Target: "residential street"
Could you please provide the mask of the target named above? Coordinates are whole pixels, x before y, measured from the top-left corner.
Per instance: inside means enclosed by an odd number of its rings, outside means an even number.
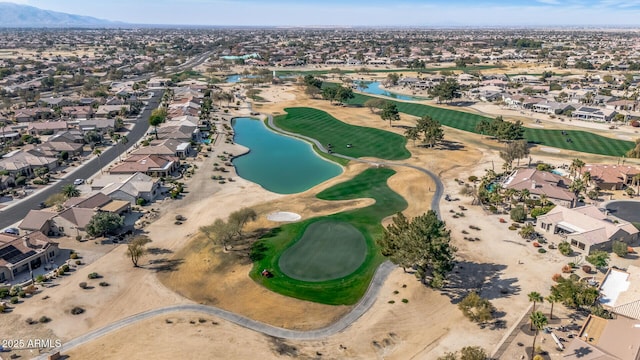
[[[119,153],[127,150],[136,144],[146,133],[149,127],[149,119],[151,112],[159,106],[163,90],[151,90],[153,96],[148,102],[144,110],[127,136],[129,141],[124,147],[120,146],[113,146],[104,151],[99,158],[95,157],[80,166],[71,173],[65,174],[65,178],[60,179],[56,182],[45,188],[31,195],[14,205],[0,211],[0,228],[5,228],[23,219],[26,214],[32,209],[38,209],[40,203],[45,201],[50,195],[60,192],[63,186],[73,183],[73,180],[78,178],[87,179],[99,172],[102,164],[107,164],[116,159]]]

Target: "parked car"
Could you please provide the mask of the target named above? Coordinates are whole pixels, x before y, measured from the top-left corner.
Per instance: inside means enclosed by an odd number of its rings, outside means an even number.
[[[84,183],[84,179],[75,179],[73,183],[75,185],[80,185]]]
[[[3,231],[3,232],[7,234],[18,235],[19,235],[19,229],[15,228],[8,228]]]

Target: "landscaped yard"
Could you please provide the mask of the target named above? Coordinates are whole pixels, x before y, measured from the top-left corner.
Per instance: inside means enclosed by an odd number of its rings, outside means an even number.
[[[626,152],[634,146],[633,142],[610,138],[579,130],[565,130],[566,135],[561,134],[561,130],[555,130],[531,128],[526,128],[525,137],[528,141],[541,146],[546,146],[575,151],[617,157],[623,156]],[[404,102],[389,100],[396,104],[400,112],[420,117],[428,115],[439,121],[442,125],[465,131],[476,133],[475,128],[478,122],[488,117],[480,115],[448,109],[435,107],[422,104]],[[355,94],[355,98],[348,103],[361,105],[373,97],[361,94]],[[567,138],[571,138],[571,142],[567,142]]]
[[[302,107],[300,108],[285,108],[286,114],[274,118],[275,124],[282,129],[317,139],[323,145],[331,144],[333,152],[350,156],[357,158],[362,157],[372,157],[389,160],[396,160],[410,158],[410,153],[406,148],[406,140],[403,136],[386,131],[365,127],[353,126],[340,121],[324,111],[311,108]],[[352,144],[351,148],[347,148],[347,144]]]
[[[384,260],[375,243],[375,239],[381,235],[383,230],[381,220],[406,208],[408,204],[403,198],[388,187],[387,181],[396,171],[386,168],[370,168],[348,181],[334,186],[319,193],[317,197],[324,200],[341,200],[363,198],[374,198],[375,204],[367,207],[285,225],[274,229],[255,244],[252,250],[254,265],[250,275],[255,280],[271,290],[288,296],[321,303],[336,305],[344,304],[349,305],[356,303],[365,292],[376,269]],[[281,256],[289,249],[302,258],[310,259],[323,254],[314,254],[317,246],[307,246],[297,249],[293,248],[306,234],[309,225],[319,222],[349,223],[364,236],[366,247],[366,255],[361,265],[351,274],[340,278],[324,281],[303,281],[294,279],[286,275],[279,266]],[[260,275],[265,268],[275,276],[267,277]],[[327,271],[333,270],[335,264],[327,263]],[[351,248],[355,252],[361,251],[356,245]],[[305,239],[305,241],[312,241],[315,239]]]

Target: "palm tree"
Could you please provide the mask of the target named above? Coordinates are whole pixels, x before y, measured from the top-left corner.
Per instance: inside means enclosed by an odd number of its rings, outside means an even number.
[[[80,192],[75,185],[71,184],[68,184],[63,187],[61,192],[65,197],[69,198],[76,197],[80,196]]]
[[[569,187],[569,191],[570,189],[576,196],[577,197],[580,193],[586,189],[584,182],[579,178],[576,179],[575,178]]]
[[[585,165],[585,163],[581,160],[577,158],[573,160],[571,165],[570,166],[570,174],[574,176],[574,180],[581,172],[581,170]]]
[[[584,183],[586,187],[590,186],[590,182],[592,178],[591,175],[590,171],[584,171],[586,172],[582,173],[582,180]]]
[[[543,313],[539,311],[534,311],[530,316],[531,323],[534,325],[535,329],[534,337],[532,347],[531,358],[533,359],[535,355],[535,347],[536,339],[540,330],[545,327],[548,323],[548,321],[546,317]]]
[[[549,319],[552,320],[553,320],[553,313],[554,303],[558,302],[562,299],[556,294],[551,294],[544,299],[551,304],[551,307]]]
[[[118,139],[118,144],[121,144],[122,146],[122,150],[119,154],[119,160],[120,158],[120,157],[125,150],[125,146],[128,142],[129,141],[127,136],[125,134]]]
[[[102,168],[103,168],[101,160],[101,156],[100,158],[102,151],[100,149],[96,148],[95,148],[93,152],[93,154],[97,156],[100,168],[101,175],[103,172]]]
[[[543,207],[547,205],[549,201],[547,195],[545,194],[541,194],[539,200],[540,198],[540,202]]]
[[[528,298],[530,302],[533,302],[533,307],[532,312],[535,312],[536,304],[538,302],[543,302],[544,300],[540,293],[534,291],[528,294]],[[533,323],[531,323],[531,330],[533,330]]]

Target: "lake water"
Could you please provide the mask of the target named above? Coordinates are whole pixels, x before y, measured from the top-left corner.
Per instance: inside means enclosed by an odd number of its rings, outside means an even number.
[[[366,88],[357,87],[357,90],[370,94],[386,96],[394,99],[403,100],[414,101],[425,100],[425,98],[418,97],[398,94],[390,92],[380,87],[380,82],[355,81],[357,82],[353,82],[357,85],[361,83],[367,86]]]
[[[250,149],[249,153],[236,158],[232,161],[240,177],[261,185],[264,188],[275,193],[286,194],[298,193],[309,189],[342,173],[342,167],[317,155],[310,144],[301,140],[279,134],[269,130],[262,121],[249,118],[237,118],[232,122],[235,134],[233,141]]]

